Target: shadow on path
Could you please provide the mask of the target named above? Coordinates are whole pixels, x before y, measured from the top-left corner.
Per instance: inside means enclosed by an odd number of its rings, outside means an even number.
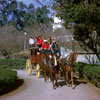
[[[88,83],[81,80],[77,79],[79,80],[75,79],[74,80],[74,88],[72,89],[74,89],[79,85],[83,83],[83,84],[87,84]],[[60,87],[67,86],[65,80],[62,80],[58,82],[58,87]],[[71,81],[69,81],[69,85],[70,83],[69,87],[71,87]]]

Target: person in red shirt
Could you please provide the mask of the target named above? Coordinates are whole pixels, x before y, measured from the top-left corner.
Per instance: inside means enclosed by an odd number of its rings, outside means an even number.
[[[45,47],[46,50],[49,50],[50,44],[49,46],[48,42],[46,42]]]
[[[48,40],[44,40],[44,43],[42,45],[42,49],[44,54],[47,54],[45,53],[49,52],[50,46],[48,42],[46,41]]]
[[[45,48],[45,41],[42,45],[41,49],[44,50]]]
[[[42,37],[38,36],[37,43],[40,48],[41,46],[41,38]]]
[[[44,41],[42,41],[40,36],[37,36],[36,39],[36,47],[37,45],[40,49],[42,45],[42,43]]]
[[[41,38],[41,44],[45,43],[44,42],[45,37],[43,35]]]

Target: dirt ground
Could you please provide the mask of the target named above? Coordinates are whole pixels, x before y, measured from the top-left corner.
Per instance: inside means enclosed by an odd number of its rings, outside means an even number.
[[[54,90],[52,87],[52,83],[48,81],[46,84],[43,79],[44,78],[38,78],[35,76],[34,75],[28,76],[27,75],[25,71],[18,71],[18,77],[21,77],[19,78],[24,79],[24,83],[23,85],[19,87],[20,88],[12,92],[7,94],[0,97],[0,100],[100,100],[100,89],[96,87],[89,83],[86,84],[82,83],[77,83],[76,81],[75,85],[75,89],[70,88],[72,87],[67,87],[64,80],[59,80],[58,83],[58,88]]]

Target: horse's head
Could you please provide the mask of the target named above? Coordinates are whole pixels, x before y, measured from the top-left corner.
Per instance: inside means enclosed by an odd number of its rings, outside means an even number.
[[[48,64],[49,60],[49,54],[46,54],[44,58],[44,63],[47,64]]]
[[[73,62],[76,62],[77,60],[77,53],[75,52],[73,52],[73,57],[72,55],[73,59]]]
[[[77,61],[77,53],[75,52],[73,52],[69,54],[67,58],[69,64],[71,64]]]
[[[56,54],[50,54],[49,57],[50,62],[51,66],[57,66],[57,59],[58,59]]]

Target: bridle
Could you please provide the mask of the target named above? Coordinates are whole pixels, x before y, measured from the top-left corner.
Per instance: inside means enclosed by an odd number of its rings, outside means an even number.
[[[57,57],[55,55],[51,56],[53,55],[49,55],[49,60],[50,58],[49,62],[49,66],[52,67],[58,66],[57,65]],[[54,66],[52,66],[51,61],[54,56]]]

